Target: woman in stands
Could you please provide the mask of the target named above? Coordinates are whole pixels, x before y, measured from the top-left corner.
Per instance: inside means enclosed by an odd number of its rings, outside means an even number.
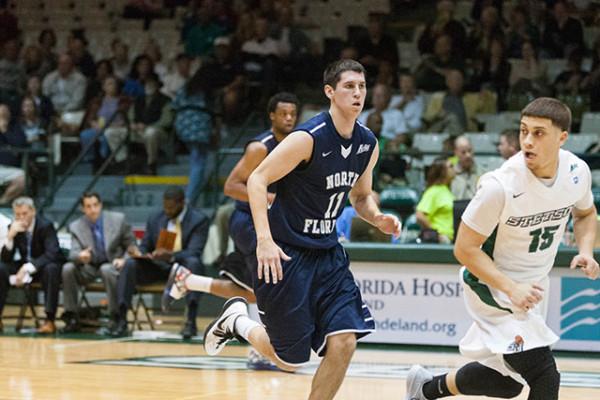
[[[454,177],[454,170],[449,160],[445,158],[437,158],[427,170],[426,189],[422,197],[417,206],[416,213],[417,222],[421,227],[422,231],[420,237],[421,241],[431,243],[450,243],[454,237],[453,224],[453,207],[454,197],[449,187]]]

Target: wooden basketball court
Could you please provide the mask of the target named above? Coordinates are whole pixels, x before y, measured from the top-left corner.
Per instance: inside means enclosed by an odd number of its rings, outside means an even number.
[[[167,343],[129,338],[101,340],[92,340],[14,336],[0,336],[0,399],[122,399],[163,399],[177,400],[212,399],[216,400],[245,399],[253,400],[306,399],[309,392],[312,370],[294,374],[265,371],[249,371],[244,367],[248,348],[240,345],[227,347],[220,358],[206,358],[200,342],[186,343],[175,341]],[[349,400],[404,399],[405,374],[412,363],[419,363],[442,370],[460,365],[464,360],[454,352],[402,350],[380,346],[362,346],[357,351],[351,369],[336,399]],[[600,359],[559,357],[558,364],[569,384],[577,387],[562,386],[560,400],[600,399]],[[526,399],[526,392],[517,399]]]

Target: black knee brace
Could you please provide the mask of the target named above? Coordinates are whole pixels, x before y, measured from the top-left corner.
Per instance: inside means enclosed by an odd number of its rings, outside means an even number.
[[[558,396],[560,383],[560,374],[557,370],[555,360],[549,347],[543,347],[534,349],[519,353],[504,355],[505,361],[518,373],[523,377],[530,387],[530,392],[528,400],[558,400]]]
[[[521,393],[523,386],[515,380],[477,362],[472,362],[460,368],[456,374],[456,386],[461,394],[470,395],[483,395],[491,397],[504,398],[513,398],[517,396]]]

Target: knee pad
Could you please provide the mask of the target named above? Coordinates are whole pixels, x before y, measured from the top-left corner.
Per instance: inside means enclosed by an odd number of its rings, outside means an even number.
[[[519,395],[523,389],[523,385],[508,376],[505,376],[495,370],[485,366],[477,362],[472,362],[460,368],[456,374],[456,385],[460,393],[467,395],[482,395],[500,398],[513,398]]]
[[[547,400],[558,399],[558,394],[560,383],[560,374],[557,369],[555,360],[549,347],[543,347],[530,350],[520,353],[504,355],[505,361],[518,373],[523,377],[530,387],[530,394],[529,398],[535,400],[540,399]]]

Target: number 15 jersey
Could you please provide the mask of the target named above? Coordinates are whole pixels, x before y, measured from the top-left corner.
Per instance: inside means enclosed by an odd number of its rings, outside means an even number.
[[[573,208],[588,209],[593,205],[593,197],[591,191],[591,173],[586,163],[568,151],[560,150],[557,174],[553,183],[547,186],[531,172],[526,165],[523,153],[518,153],[505,162],[500,168],[481,177],[478,190],[462,217],[464,223],[479,233],[489,237],[482,249],[492,258],[499,269],[513,279],[522,282],[539,282],[547,276],[554,263],[557,251]]]
[[[302,248],[317,249],[328,249],[334,247],[338,242],[336,230],[336,221],[346,203],[349,192],[366,169],[377,142],[375,137],[369,129],[355,121],[352,137],[348,139],[344,138],[338,133],[328,112],[323,112],[295,128],[295,131],[304,131],[311,135],[313,142],[312,156],[308,162],[299,165],[287,175],[277,182],[277,190],[275,200],[269,211],[269,222],[273,238],[277,241]]]

